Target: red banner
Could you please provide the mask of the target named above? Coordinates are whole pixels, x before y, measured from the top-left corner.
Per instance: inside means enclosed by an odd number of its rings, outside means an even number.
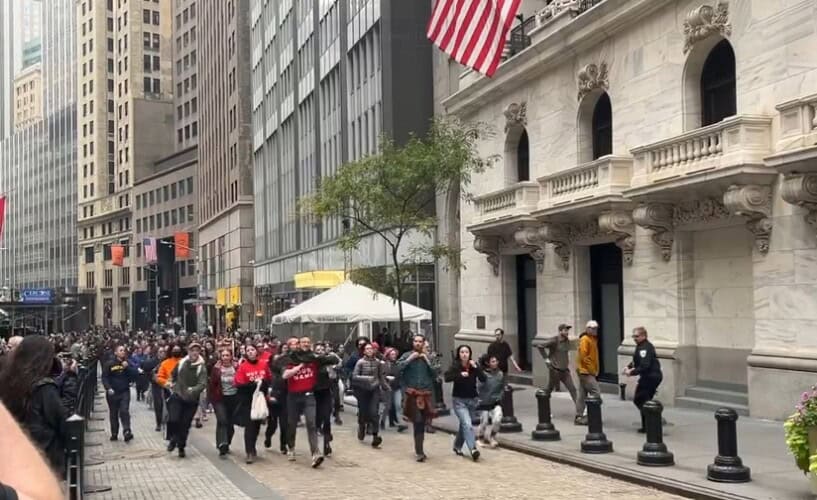
[[[189,259],[190,255],[190,233],[186,232],[177,232],[174,234],[174,238],[175,256],[176,260],[184,260]]]
[[[111,245],[110,249],[111,251],[112,264],[115,266],[122,267],[124,263],[124,245]]]
[[[4,225],[5,212],[6,202],[6,196],[4,196],[6,195],[0,196],[0,239],[2,239],[2,233]]]

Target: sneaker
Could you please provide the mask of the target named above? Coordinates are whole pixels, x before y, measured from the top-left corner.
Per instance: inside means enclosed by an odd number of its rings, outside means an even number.
[[[317,468],[321,465],[324,460],[323,456],[319,454],[317,454],[313,456],[312,461],[312,468]]]
[[[282,446],[280,449],[280,451],[282,455],[286,455],[288,454],[288,450],[286,446]]]
[[[586,417],[582,416],[576,416],[574,420],[574,424],[578,426],[583,426],[588,424],[588,421]]]
[[[294,451],[288,451],[287,453],[287,457],[288,461],[293,462],[296,460]]]
[[[127,431],[124,435],[124,441],[126,442],[130,442],[134,438],[133,434],[129,431]]]
[[[489,446],[492,448],[494,448],[498,447],[499,443],[493,438],[491,438],[489,442]]]
[[[271,447],[271,436],[267,437],[265,437],[264,442],[264,447],[268,449]]]
[[[246,457],[245,463],[248,464],[252,464],[254,461],[254,456],[252,453],[248,453]]]
[[[405,432],[408,428],[408,426],[403,424],[398,424],[397,428],[397,432],[400,433]]]
[[[228,446],[227,444],[223,444],[218,446],[219,454],[220,457],[227,455],[228,451]]]
[[[461,449],[453,448],[452,449],[452,450],[456,455],[461,457],[464,456],[464,455]]]
[[[167,447],[167,451],[169,452],[173,452],[176,448],[176,444],[175,442],[171,440],[168,445]]]
[[[110,436],[110,441],[118,441],[118,437],[116,436]]]
[[[421,454],[416,455],[416,461],[421,463],[426,461],[427,460],[427,456],[423,453]]]
[[[324,456],[327,458],[331,457],[332,453],[332,450],[331,445],[327,444],[325,444],[324,447]]]
[[[203,426],[201,422],[201,419],[197,418],[195,420],[195,427],[198,428],[202,428]]]
[[[186,456],[185,449],[181,447],[178,450],[178,457],[181,458],[185,458]]]
[[[334,424],[339,426],[343,425],[343,423],[342,419],[338,416],[337,415],[334,419]]]
[[[375,435],[372,441],[371,446],[374,448],[378,448],[382,443],[382,439],[379,435]]]
[[[479,460],[480,456],[480,452],[476,449],[475,449],[471,451],[471,457],[474,462],[476,462]]]
[[[155,429],[156,432],[161,432],[162,430],[161,426],[156,426]]]
[[[366,432],[366,428],[364,425],[360,425],[359,424],[358,429],[357,437],[359,441],[363,441],[365,438]]]

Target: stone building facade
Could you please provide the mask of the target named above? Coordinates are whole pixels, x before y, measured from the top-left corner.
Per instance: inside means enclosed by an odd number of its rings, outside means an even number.
[[[499,155],[495,167],[473,179],[473,202],[460,203],[463,256],[466,267],[460,277],[460,339],[477,345],[490,341],[494,327],[504,327],[518,358],[531,367],[537,384],[547,377],[545,364],[530,342],[556,333],[558,323],[573,323],[578,334],[588,319],[599,320],[602,379],[616,384],[633,351],[630,330],[645,325],[661,359],[665,377],[658,396],[664,403],[710,407],[726,402],[754,416],[781,419],[790,413],[800,393],[814,383],[817,366],[817,338],[811,333],[817,314],[817,63],[812,49],[817,41],[817,5],[813,1],[625,0],[524,2],[524,28],[516,27],[503,64],[491,80],[452,65],[438,84],[450,88],[442,109],[467,120],[498,124],[495,138],[480,145],[483,155]]]

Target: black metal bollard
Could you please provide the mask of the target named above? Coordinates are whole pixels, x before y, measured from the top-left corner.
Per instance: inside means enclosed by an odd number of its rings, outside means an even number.
[[[446,405],[444,401],[443,391],[443,387],[441,379],[435,377],[434,384],[434,389],[435,411],[438,416],[446,416],[451,414],[450,409]]]
[[[743,465],[742,460],[738,455],[736,429],[736,423],[739,415],[732,408],[721,408],[715,414],[717,425],[718,454],[715,458],[714,463],[707,466],[707,479],[711,481],[733,483],[749,482],[751,478],[750,468]]]
[[[550,394],[541,389],[536,391],[535,395],[537,402],[538,423],[534,431],[530,432],[533,440],[542,441],[551,441],[560,440],[560,434],[553,424],[551,417],[551,406],[550,404],[551,398]]]
[[[515,416],[513,398],[514,389],[510,385],[506,385],[503,390],[501,405],[503,413],[503,417],[501,418],[499,433],[513,433],[522,431],[522,426]]]
[[[619,384],[620,394],[620,399],[623,401],[627,400],[626,399],[626,390],[627,384],[623,383]]]
[[[669,466],[674,465],[674,457],[673,453],[669,452],[666,445],[663,441],[663,432],[662,415],[663,407],[661,403],[654,400],[646,402],[642,409],[646,430],[646,434],[647,440],[642,449],[637,454],[637,464],[647,466]]]
[[[80,500],[83,498],[82,447],[84,419],[76,414],[66,419],[66,449],[65,453],[66,467],[66,478],[67,496],[68,500]]]
[[[601,407],[602,402],[600,397],[593,395],[586,398],[586,405],[588,417],[588,431],[585,437],[585,440],[581,442],[581,453],[598,454],[609,453],[613,451],[613,443],[609,441],[603,431]]]

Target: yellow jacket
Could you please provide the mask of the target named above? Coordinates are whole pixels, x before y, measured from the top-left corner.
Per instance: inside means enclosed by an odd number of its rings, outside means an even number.
[[[582,334],[579,339],[578,356],[578,370],[579,374],[597,376],[599,372],[599,361],[598,340],[596,336],[586,334]]]

